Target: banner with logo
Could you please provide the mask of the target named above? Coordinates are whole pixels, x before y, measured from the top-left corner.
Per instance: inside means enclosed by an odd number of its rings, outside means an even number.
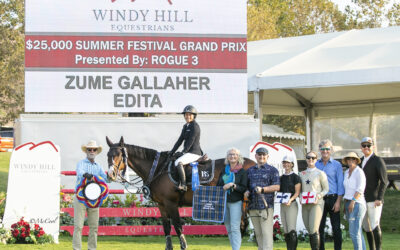
[[[196,106],[199,112],[214,113],[247,113],[247,33],[246,0],[228,0],[100,0],[26,0],[25,51],[25,111],[31,112],[180,112],[188,103]]]
[[[11,156],[10,162],[6,204],[3,221],[6,228],[11,228],[11,225],[19,221],[22,216],[27,223],[39,224],[47,234],[51,234],[54,238],[55,242],[58,242],[59,229],[60,201],[60,148],[49,141],[45,141],[37,144],[30,142],[16,147]]]

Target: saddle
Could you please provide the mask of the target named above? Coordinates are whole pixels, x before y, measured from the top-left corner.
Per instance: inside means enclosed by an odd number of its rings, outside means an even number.
[[[206,184],[210,183],[213,179],[214,177],[215,161],[208,158],[207,155],[203,155],[203,156],[199,158],[196,162],[198,162],[198,171],[200,184]],[[173,155],[168,163],[168,175],[170,179],[175,185],[179,185],[179,176],[176,168],[174,164],[175,160],[181,155]],[[186,183],[189,187],[191,184],[192,168],[190,164],[189,164],[184,165],[184,166],[186,178]]]

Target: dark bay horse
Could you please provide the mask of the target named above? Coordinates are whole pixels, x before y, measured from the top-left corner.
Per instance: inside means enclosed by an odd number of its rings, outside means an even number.
[[[171,221],[180,240],[181,249],[186,249],[187,245],[185,238],[182,232],[182,227],[178,209],[179,206],[192,206],[193,192],[188,185],[188,191],[184,193],[178,192],[174,184],[169,178],[167,169],[164,167],[168,159],[167,152],[161,152],[159,158],[156,171],[149,185],[152,200],[157,203],[161,214],[163,227],[166,239],[166,250],[173,249],[171,237]],[[110,148],[107,154],[108,159],[109,171],[112,171],[112,180],[115,181],[126,169],[127,164],[137,175],[141,177],[144,183],[146,183],[158,151],[134,145],[125,144],[122,136],[119,143],[112,143],[110,139],[106,136],[106,141]],[[208,185],[215,186],[222,171],[225,167],[224,163],[224,159],[216,159],[215,166],[214,178]],[[255,164],[252,160],[245,158],[244,167],[246,169]]]

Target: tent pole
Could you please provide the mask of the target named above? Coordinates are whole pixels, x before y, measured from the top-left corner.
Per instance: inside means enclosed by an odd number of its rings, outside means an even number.
[[[306,108],[305,112],[306,126],[306,150],[307,152],[311,151],[314,147],[313,143],[314,137],[313,139],[314,122],[313,109],[311,108]]]
[[[259,124],[260,138],[262,141],[262,123],[263,117],[262,104],[264,91],[262,90],[257,89],[257,90],[253,92],[254,98],[254,117],[255,119],[259,119]]]

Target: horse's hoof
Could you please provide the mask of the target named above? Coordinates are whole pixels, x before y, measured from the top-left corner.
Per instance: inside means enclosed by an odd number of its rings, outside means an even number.
[[[165,250],[173,250],[172,240],[170,235],[168,236],[166,236],[166,246]]]
[[[183,250],[187,249],[187,243],[185,238],[183,234],[181,234],[180,238],[180,242],[181,250]]]

